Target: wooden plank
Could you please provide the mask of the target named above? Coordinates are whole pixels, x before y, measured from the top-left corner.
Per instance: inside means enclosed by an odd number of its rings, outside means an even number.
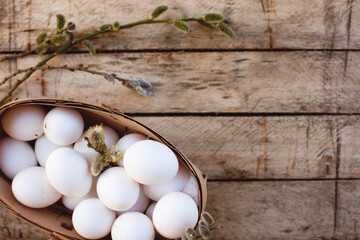
[[[264,179],[268,178],[279,179],[319,179],[330,178],[360,178],[360,150],[359,146],[360,132],[360,115],[354,116],[294,116],[272,117],[145,117],[137,117],[140,121],[155,129],[169,139],[206,173],[213,179],[228,179],[249,178]]]
[[[214,235],[214,239],[242,239],[246,240],[269,239],[331,239],[333,234],[334,218],[334,181],[322,181],[290,182],[282,181],[280,182],[223,182],[225,183],[212,182],[208,184],[209,189],[207,210],[213,214],[218,224],[224,225],[223,230],[218,232]]]
[[[173,143],[211,179],[288,179],[318,179],[335,178],[336,166],[336,130],[334,126],[343,118],[323,116],[319,117],[309,116],[298,116],[296,117],[160,117],[137,117],[137,119],[157,131]],[[349,119],[345,116],[343,120]],[[360,118],[356,118],[357,123]]]
[[[0,51],[17,50],[24,50],[33,45],[37,34],[41,31],[53,32],[55,24],[54,16],[59,13],[63,14],[70,20],[77,23],[78,32],[86,33],[96,29],[103,24],[118,20],[122,24],[146,18],[157,5],[167,4],[171,9],[161,17],[168,18],[176,18],[200,16],[209,12],[218,12],[224,14],[238,36],[237,41],[232,41],[216,33],[209,32],[200,28],[195,24],[190,24],[192,32],[186,35],[179,32],[171,26],[143,26],[123,31],[123,33],[110,34],[101,40],[97,40],[95,46],[102,50],[159,49],[267,49],[275,48],[306,49],[343,49],[359,47],[359,31],[356,22],[360,15],[358,9],[360,2],[346,0],[336,1],[320,0],[316,1],[308,0],[301,1],[293,0],[273,0],[215,1],[187,1],[157,0],[153,1],[125,0],[120,4],[115,0],[92,0],[70,1],[54,0],[50,2],[43,0],[19,1],[9,1],[5,4],[4,19],[14,19],[10,29],[13,34],[12,41],[0,45]],[[5,21],[0,21],[0,35],[7,34],[9,26]],[[354,11],[350,11],[352,2]],[[352,15],[354,20],[349,24]]]
[[[359,144],[358,144],[360,133],[359,128],[360,126],[359,117],[351,117],[353,118],[343,119],[340,124],[344,127],[338,129],[336,134],[337,138],[339,153],[338,158],[340,159],[339,164],[339,177],[344,178],[360,178],[360,166],[359,161],[360,155]]]
[[[13,40],[11,34],[10,35],[11,28],[13,28],[12,23],[13,25],[13,17],[12,19],[13,14],[10,7],[11,5],[10,0],[3,0],[0,5],[0,51],[4,51],[8,50],[9,46]]]
[[[24,221],[19,219],[9,212],[2,207],[0,207],[0,239],[7,240],[20,240],[24,239],[31,240],[49,240],[49,235],[34,227]]]
[[[359,216],[360,212],[359,208],[360,204],[360,188],[359,181],[353,181],[339,181],[338,186],[338,199],[337,220],[335,232],[337,239],[359,239],[360,235],[359,227],[360,229],[359,220]]]
[[[359,47],[360,46],[360,42],[358,38],[353,36],[352,34],[356,32],[359,27],[360,19],[360,13],[359,15],[360,8],[360,4],[352,2],[351,13],[351,20],[352,21],[348,22],[348,27],[349,31],[348,32],[350,37],[349,38],[348,45],[354,49]]]
[[[42,75],[39,71],[20,90],[16,91],[14,96],[23,97],[38,97],[42,95],[49,97],[70,98],[98,104],[104,102],[125,112],[246,112],[265,112],[356,113],[360,111],[360,105],[356,104],[360,96],[359,66],[360,62],[360,52],[347,53],[343,52],[297,52],[210,52],[146,53],[131,53],[101,54],[91,57],[87,54],[71,54],[61,55],[51,60],[50,65],[62,65],[66,63],[71,66],[85,65],[93,69],[117,74],[122,77],[132,79],[136,77],[141,77],[153,83],[154,87],[154,95],[150,97],[142,97],[133,91],[128,90],[118,83],[114,85],[110,84],[101,77],[85,73],[62,71],[48,71]],[[41,59],[36,55],[17,61],[17,68],[23,68],[32,66]],[[0,63],[0,79],[8,74],[8,62]],[[5,92],[5,88],[0,88],[0,94]]]
[[[333,233],[334,219],[334,181],[319,181],[293,182],[281,181],[279,182],[211,182],[207,184],[209,190],[207,211],[214,215],[217,224],[225,226],[222,230],[214,232],[213,239],[242,239],[246,240],[267,239],[330,239]],[[34,228],[29,226],[25,223],[20,222],[4,210],[1,210],[3,218],[2,222],[9,224],[2,227],[0,233],[0,239],[34,239],[43,240],[48,239],[46,235],[42,235]],[[20,231],[22,232],[27,231],[22,237],[16,238],[16,234]],[[5,226],[9,228],[9,232],[5,232],[7,228]]]

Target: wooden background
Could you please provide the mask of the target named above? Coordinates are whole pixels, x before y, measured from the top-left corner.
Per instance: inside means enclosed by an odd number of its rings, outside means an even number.
[[[82,65],[128,78],[141,77],[154,83],[153,97],[143,97],[119,84],[112,85],[99,77],[83,73],[56,71],[35,74],[13,95],[20,98],[41,96],[80,100],[97,104],[105,103],[130,114],[167,137],[209,176],[208,210],[225,229],[216,233],[215,239],[360,239],[360,103],[360,0],[189,0],[185,1],[95,0],[78,1],[72,0],[0,0],[0,52],[7,54],[26,50],[33,47],[36,36],[40,31],[54,32],[56,14],[61,13],[77,24],[77,32],[89,32],[103,24],[118,20],[123,23],[146,18],[157,5],[166,4],[169,8],[162,18],[175,18],[199,16],[209,12],[223,13],[239,38],[234,42],[220,33],[209,32],[192,23],[189,35],[179,32],[170,25],[141,26],[111,34],[94,41],[98,54],[91,58],[82,47],[49,61],[49,65]],[[47,239],[47,236],[1,209],[0,239]],[[32,55],[24,59],[0,63],[0,78],[20,68],[32,66],[39,60],[40,56]],[[0,88],[2,95],[11,83]]]

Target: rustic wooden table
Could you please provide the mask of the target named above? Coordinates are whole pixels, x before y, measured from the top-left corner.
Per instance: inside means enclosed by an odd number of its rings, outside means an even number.
[[[52,71],[35,74],[13,95],[20,98],[41,96],[74,99],[97,104],[103,103],[118,108],[158,131],[170,140],[209,176],[208,210],[224,228],[213,238],[218,239],[354,239],[360,238],[360,144],[360,106],[357,102],[360,96],[360,27],[360,2],[355,0],[297,0],[187,1],[155,0],[151,1],[125,0],[48,1],[42,0],[0,0],[0,52],[6,54],[26,50],[32,46],[39,31],[53,31],[55,24],[54,15],[61,13],[77,24],[77,32],[89,32],[103,24],[118,19],[122,24],[147,17],[155,6],[166,4],[170,7],[163,17],[182,17],[202,15],[209,12],[223,13],[237,34],[237,40],[233,41],[218,33],[206,31],[194,24],[190,24],[192,31],[186,35],[179,32],[170,25],[142,26],[115,33],[94,41],[98,53],[91,58],[82,47],[49,61],[49,65],[85,65],[97,70],[114,73],[127,78],[141,77],[154,83],[153,97],[143,97],[119,84],[112,85],[100,77],[78,72]],[[46,235],[1,209],[0,239],[49,239]],[[34,65],[41,58],[35,54],[23,59],[0,63],[0,78],[18,69]],[[10,85],[0,88],[2,95]]]

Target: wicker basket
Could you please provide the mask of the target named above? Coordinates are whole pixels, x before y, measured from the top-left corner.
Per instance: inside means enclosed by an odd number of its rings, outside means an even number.
[[[16,106],[33,104],[42,106],[46,109],[50,109],[57,106],[64,107],[68,107],[76,109],[83,115],[85,122],[85,126],[91,126],[97,123],[102,123],[115,129],[120,134],[132,132],[138,132],[150,137],[153,139],[163,143],[170,147],[177,156],[178,160],[183,163],[196,178],[199,185],[199,213],[205,210],[207,197],[206,182],[206,176],[202,174],[200,170],[183,155],[178,149],[162,136],[150,128],[130,117],[124,114],[118,110],[104,105],[98,106],[76,101],[52,99],[25,99],[14,101],[0,107],[0,118],[5,110]],[[11,181],[2,174],[0,174],[0,204],[15,215],[46,232],[54,239],[85,239],[76,233],[72,226],[71,214],[61,207],[60,204],[41,209],[35,209],[29,208],[19,203],[14,197],[11,190]],[[0,134],[4,135],[3,129],[1,129]]]

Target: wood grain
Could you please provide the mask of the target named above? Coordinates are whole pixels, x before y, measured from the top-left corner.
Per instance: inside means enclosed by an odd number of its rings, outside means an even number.
[[[338,184],[338,194],[339,192],[338,201],[337,220],[336,229],[334,229],[335,234],[338,239],[359,239],[360,235],[359,228],[360,227],[359,222],[359,218],[360,210],[359,212],[360,200],[360,186],[359,181],[340,181]]]
[[[360,166],[359,161],[360,153],[358,141],[359,140],[360,132],[359,130],[360,124],[358,121],[352,121],[349,119],[343,119],[341,124],[344,126],[337,131],[337,140],[338,144],[339,154],[338,158],[340,159],[339,170],[339,177],[346,178],[360,178]]]
[[[155,6],[167,4],[170,10],[161,17],[181,18],[215,12],[223,13],[239,38],[233,42],[220,33],[206,31],[192,22],[190,34],[179,33],[172,25],[142,26],[107,35],[93,42],[98,51],[105,51],[93,57],[79,52],[86,50],[81,47],[52,60],[51,65],[87,66],[93,69],[117,74],[125,78],[141,77],[152,82],[154,87],[154,97],[142,97],[118,84],[112,85],[100,77],[78,72],[56,71],[38,72],[15,93],[13,97],[54,97],[79,100],[96,104],[103,103],[135,115],[137,119],[156,130],[171,141],[211,179],[208,185],[208,211],[214,215],[218,224],[224,225],[224,229],[215,233],[214,239],[359,239],[360,174],[359,151],[360,121],[360,80],[360,31],[360,1],[304,0],[183,1],[157,0],[148,1],[130,0],[119,1],[111,0],[48,1],[40,0],[3,0],[0,4],[0,52],[21,51],[33,48],[36,35],[42,31],[54,33],[56,13],[61,13],[76,23],[78,36],[92,31],[103,24],[118,20],[122,24],[147,17]],[[0,209],[0,239],[14,239],[47,240],[48,236]],[[17,69],[33,66],[40,60],[40,56],[33,55],[22,60],[0,63],[0,80]],[[13,84],[13,80],[0,87],[0,96]]]
[[[49,64],[54,65],[87,66],[92,69],[118,74],[122,77],[132,79],[136,77],[141,77],[153,83],[154,87],[154,95],[150,97],[141,97],[135,92],[125,88],[119,83],[112,85],[101,77],[79,72],[58,71],[36,72],[27,83],[15,92],[15,96],[23,98],[45,96],[80,100],[98,104],[103,102],[127,112],[167,113],[172,112],[242,112],[250,113],[259,112],[283,112],[290,113],[294,112],[315,113],[356,113],[360,111],[360,105],[356,103],[360,97],[360,71],[358,67],[360,63],[360,52],[309,52],[297,51],[295,52],[210,52],[146,53],[131,53],[101,54],[91,57],[87,54],[72,54],[60,55],[52,60]],[[9,64],[13,64],[12,70],[33,66],[41,58],[37,56],[31,56],[16,62],[6,62],[0,63],[0,79],[8,74]],[[0,94],[5,92],[4,87],[0,89]]]
[[[215,182],[209,183],[209,194],[208,211],[213,214],[218,224],[224,225],[224,229],[216,233],[213,239],[241,239],[246,240],[269,239],[329,239],[333,236],[334,214],[334,187],[335,185],[333,181],[326,181],[314,182],[310,181],[302,182],[283,182],[243,182],[245,183],[231,182],[221,183]]]
[[[195,24],[190,24],[192,31],[186,35],[179,32],[171,25],[149,26],[141,26],[118,33],[108,35],[104,38],[95,41],[95,45],[98,50],[164,49],[310,49],[341,49],[358,48],[360,35],[357,25],[360,15],[358,9],[360,5],[359,1],[350,1],[344,0],[338,1],[320,0],[316,1],[308,0],[301,1],[293,0],[269,0],[219,1],[214,0],[188,1],[156,0],[152,1],[126,0],[119,2],[115,0],[64,1],[60,0],[47,1],[41,0],[24,0],[16,1],[4,0],[0,17],[0,36],[3,36],[0,45],[0,51],[25,50],[33,46],[37,34],[41,31],[53,32],[55,27],[55,15],[61,13],[77,24],[78,33],[87,33],[106,23],[110,23],[115,20],[125,23],[147,18],[156,6],[164,4],[169,5],[169,10],[161,17],[168,18],[176,18],[201,16],[209,12],[218,12],[224,14],[238,36],[237,41],[232,41],[219,33],[208,32]],[[9,37],[13,41],[8,41]]]
[[[334,187],[335,185],[333,181],[308,181],[304,182],[300,181],[284,181],[280,182],[212,182],[208,184],[209,194],[209,198],[207,210],[214,215],[217,224],[225,226],[222,230],[214,232],[213,239],[241,239],[245,240],[268,239],[329,239],[333,236],[334,214]],[[25,223],[21,223],[22,231],[25,229],[31,229],[27,236],[22,238],[8,238],[9,234],[1,230],[0,235],[0,239],[35,239],[44,240],[49,238],[43,236],[34,228],[30,227]],[[11,227],[19,224],[18,220],[8,213],[3,213],[3,221],[8,223],[10,234],[16,234],[19,230]]]
[[[138,120],[146,124],[162,134],[172,142],[212,179],[307,179],[360,178],[360,165],[359,161],[360,155],[359,141],[360,131],[360,116],[315,116],[236,117],[137,117]]]
[[[49,236],[40,230],[20,219],[19,219],[13,215],[4,208],[0,206],[0,215],[1,219],[0,224],[0,239],[5,240],[19,240],[23,239],[32,240],[48,240]]]
[[[320,116],[322,117],[296,116],[298,117],[137,117],[137,119],[157,131],[173,143],[211,179],[320,179],[335,178],[337,150],[336,135],[337,129],[341,129],[340,122],[348,120],[350,125],[357,125],[360,118]],[[346,172],[341,172],[346,176]],[[347,157],[352,159],[351,155]]]

